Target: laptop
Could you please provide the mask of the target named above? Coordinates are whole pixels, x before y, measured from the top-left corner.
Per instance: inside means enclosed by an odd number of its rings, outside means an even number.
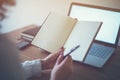
[[[89,50],[87,55],[84,61],[84,63],[97,67],[103,67],[110,57],[111,57],[114,52],[115,54],[115,51],[118,45],[120,31],[120,27],[116,27],[117,29],[116,30],[116,34],[113,34],[114,32],[113,33],[111,29],[111,32],[112,36],[110,35],[107,36],[110,37],[115,36],[114,41],[115,42],[110,41],[112,42],[106,41],[104,41],[104,39],[101,41],[96,39],[93,43]]]
[[[106,8],[99,6],[90,5],[88,4],[76,3],[72,2],[74,3],[71,3],[69,11],[68,16],[70,16],[74,18],[77,18],[79,20],[89,20],[102,21],[103,23],[101,27],[101,28],[98,33],[86,54],[85,55],[81,55],[84,56],[84,59],[81,61],[80,62],[93,66],[98,67],[100,68],[104,66],[105,64],[109,59],[115,51],[117,47],[119,39],[120,29],[120,9],[119,11],[116,9]],[[74,59],[79,57],[75,56],[71,55]],[[80,54],[77,56],[82,56],[80,55]]]

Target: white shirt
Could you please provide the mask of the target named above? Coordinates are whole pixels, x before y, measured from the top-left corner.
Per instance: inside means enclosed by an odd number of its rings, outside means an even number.
[[[41,71],[42,67],[41,69],[41,63],[40,59],[35,59],[37,60],[27,61],[23,62],[22,65],[23,70],[25,74],[24,74],[26,78],[29,78],[34,76],[35,77],[40,77],[41,75]]]

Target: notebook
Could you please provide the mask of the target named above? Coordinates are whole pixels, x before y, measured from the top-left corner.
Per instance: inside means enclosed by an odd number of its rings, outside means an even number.
[[[98,21],[85,21],[79,20],[79,21],[74,18],[72,18],[63,14],[56,12],[51,12],[43,25],[35,37],[32,42],[32,45],[34,45],[38,47],[51,53],[55,53],[62,47],[66,48],[64,53],[70,52],[68,51],[73,47],[77,45],[80,45],[80,48],[75,51],[80,52],[83,54],[81,55],[85,55],[94,39],[100,28],[102,24],[102,22]],[[84,57],[79,57],[79,60],[82,60],[83,58]],[[73,44],[75,45],[72,45]]]
[[[100,30],[99,31],[93,43],[89,49],[85,56],[82,56],[81,53],[78,52],[77,54],[71,54],[72,58],[76,61],[79,61],[79,56],[85,57],[84,58],[84,59],[79,62],[82,62],[86,64],[101,68],[102,67],[104,66],[107,61],[108,61],[111,56],[115,51],[117,47],[118,43],[119,36],[120,32],[120,18],[117,17],[120,17],[120,13],[119,12],[115,12],[118,10],[110,9],[106,8],[106,10],[104,7],[91,5],[87,4],[77,3],[78,4],[74,3],[71,3],[71,4],[68,15],[74,18],[76,18],[82,20],[92,20],[103,21],[103,23]],[[112,11],[110,10],[114,10]]]

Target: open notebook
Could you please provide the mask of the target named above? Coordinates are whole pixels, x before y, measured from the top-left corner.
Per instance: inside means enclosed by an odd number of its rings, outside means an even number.
[[[87,52],[99,29],[100,29],[102,22],[96,21],[79,21],[76,19],[72,18],[68,16],[63,15],[59,13],[53,12],[51,12],[48,17],[47,19],[35,37],[32,42],[32,44],[43,49],[52,53],[56,52],[63,46],[65,49],[65,54],[73,47],[79,44],[80,46],[80,48],[76,50],[76,51],[72,53],[74,54],[81,53],[81,55],[85,55]],[[80,57],[79,60],[82,60],[83,58],[84,57]]]

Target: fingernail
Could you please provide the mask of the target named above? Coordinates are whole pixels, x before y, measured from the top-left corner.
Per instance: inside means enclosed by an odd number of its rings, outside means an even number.
[[[60,51],[60,55],[63,55],[63,51]]]

